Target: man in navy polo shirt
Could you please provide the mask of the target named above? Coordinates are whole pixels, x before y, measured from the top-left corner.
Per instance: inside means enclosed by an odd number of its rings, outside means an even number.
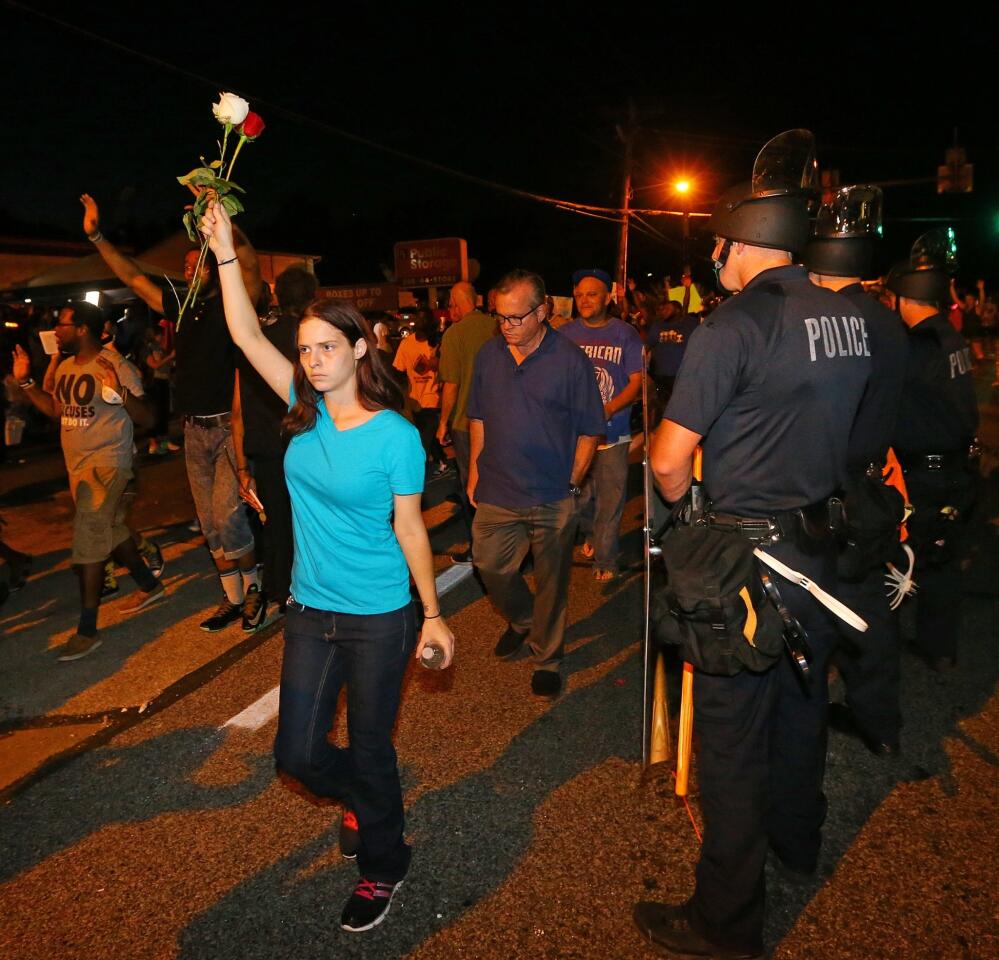
[[[527,641],[535,658],[532,691],[538,697],[555,698],[562,687],[559,669],[563,655],[568,586],[580,488],[605,429],[604,408],[590,362],[582,350],[548,326],[545,284],[538,275],[517,269],[506,275],[496,287],[496,312],[502,337],[486,342],[476,358],[468,409],[471,449],[468,495],[477,509],[473,526],[473,558],[490,596],[509,624],[494,650],[497,657],[512,658]],[[529,549],[533,556],[537,592],[532,595],[519,569]]]

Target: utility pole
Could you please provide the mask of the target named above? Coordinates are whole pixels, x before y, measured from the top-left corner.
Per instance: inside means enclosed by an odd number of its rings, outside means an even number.
[[[615,275],[620,296],[626,289],[628,258],[628,246],[630,219],[630,207],[634,133],[636,128],[636,110],[634,102],[629,99],[627,124],[623,129],[621,125],[616,126],[617,136],[624,144],[624,155],[622,197],[621,206],[622,210],[618,248],[617,267]]]

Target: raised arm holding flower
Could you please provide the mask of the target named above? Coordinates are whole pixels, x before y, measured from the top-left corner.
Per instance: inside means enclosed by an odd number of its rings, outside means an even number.
[[[231,220],[224,206],[219,201],[212,199],[208,203],[200,223],[200,230],[218,262],[219,281],[224,303],[226,322],[234,342],[243,352],[250,363],[285,402],[289,400],[289,387],[292,381],[293,365],[263,334],[253,302],[247,290],[240,270],[232,268],[237,257]]]
[[[254,368],[291,407],[283,425],[289,441],[283,464],[294,521],[296,558],[287,610],[281,697],[274,757],[280,771],[300,781],[315,795],[340,800],[346,807],[340,831],[341,853],[356,858],[361,876],[341,915],[341,927],[354,933],[369,930],[382,919],[409,866],[410,852],[404,837],[404,815],[392,734],[402,682],[410,655],[439,647],[446,668],[454,656],[454,638],[441,615],[429,542],[421,510],[425,458],[417,430],[400,415],[404,397],[376,346],[370,324],[355,310],[324,299],[313,300],[300,318],[297,333],[298,360],[293,364],[265,338],[235,262],[230,212],[223,198],[210,197],[198,226],[216,258],[228,330]],[[365,731],[342,749],[327,738],[341,687],[346,687],[348,728]],[[424,622],[418,640],[409,584],[411,574],[423,604]]]

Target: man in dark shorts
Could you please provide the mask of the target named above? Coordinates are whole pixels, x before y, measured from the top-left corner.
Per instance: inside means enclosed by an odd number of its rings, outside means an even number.
[[[263,577],[261,591],[267,599],[275,600],[283,613],[290,591],[293,556],[293,538],[291,505],[284,472],[284,458],[287,442],[282,433],[282,423],[288,407],[240,352],[237,360],[239,415],[232,420],[241,494],[246,497],[253,488],[263,506],[266,519],[259,534]],[[276,278],[275,293],[279,304],[276,318],[261,316],[261,327],[265,337],[293,362],[298,359],[297,336],[299,321],[316,293],[318,280],[302,265],[291,265]]]

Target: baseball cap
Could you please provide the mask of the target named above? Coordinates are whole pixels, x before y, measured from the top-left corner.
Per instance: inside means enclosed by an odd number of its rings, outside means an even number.
[[[589,268],[582,268],[575,271],[572,276],[572,285],[574,289],[582,279],[589,277],[593,277],[597,279],[605,285],[608,291],[612,289],[613,283],[609,274],[600,268],[593,267]]]

